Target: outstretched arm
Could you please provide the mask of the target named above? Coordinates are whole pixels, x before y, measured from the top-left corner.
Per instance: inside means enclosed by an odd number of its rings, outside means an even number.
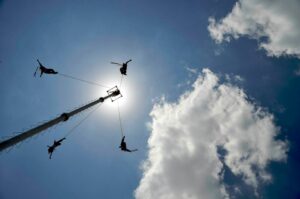
[[[60,142],[59,143],[66,139],[67,138],[63,138],[59,140],[56,142]]]
[[[126,64],[127,64],[132,61],[131,59],[127,61]]]
[[[117,65],[122,66],[122,64],[114,62],[111,62],[111,64],[113,64]]]
[[[42,65],[39,60],[38,58],[37,61],[39,64],[40,65]]]
[[[39,68],[39,67],[37,67],[34,73],[34,77],[35,77],[37,72]]]

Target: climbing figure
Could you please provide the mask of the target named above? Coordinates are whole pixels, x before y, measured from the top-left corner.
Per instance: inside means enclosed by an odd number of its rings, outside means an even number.
[[[126,142],[123,140],[125,140],[125,136],[123,136],[121,143],[119,147],[122,151],[130,152],[134,152],[138,150],[137,149],[131,150],[127,149]]]
[[[52,155],[52,154],[56,148],[56,147],[60,146],[62,141],[66,139],[67,138],[63,138],[57,141],[55,139],[52,146],[47,146],[48,148],[49,159],[51,159]]]
[[[127,75],[127,64],[132,61],[131,59],[126,62],[121,64],[119,63],[111,62],[111,64],[115,64],[121,66],[120,71],[122,75]]]
[[[34,76],[36,76],[37,70],[40,69],[40,77],[44,74],[42,73],[49,74],[56,74],[59,73],[54,70],[55,69],[47,68],[41,64],[39,60],[37,59],[38,64],[39,62],[39,67],[37,67],[36,72],[35,70]]]

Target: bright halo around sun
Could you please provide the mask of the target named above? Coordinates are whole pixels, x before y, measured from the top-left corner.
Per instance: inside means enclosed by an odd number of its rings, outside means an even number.
[[[120,91],[121,95],[116,97],[115,96],[115,101],[111,102],[113,101],[111,99],[107,99],[102,106],[103,111],[107,113],[111,112],[115,112],[119,106],[120,112],[124,113],[128,111],[133,107],[134,101],[134,97],[133,86],[131,82],[127,77],[128,76],[123,76],[119,75],[121,76],[111,78],[105,82],[105,85],[109,87],[107,90],[108,90],[116,86]],[[100,96],[103,96],[103,89],[100,94]],[[107,95],[107,93],[104,94]]]

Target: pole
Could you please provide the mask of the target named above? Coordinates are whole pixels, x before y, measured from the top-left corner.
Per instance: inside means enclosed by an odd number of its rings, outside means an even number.
[[[64,113],[62,114],[58,117],[45,123],[38,126],[22,133],[18,135],[3,141],[0,144],[0,152],[16,144],[45,130],[61,122],[65,122],[66,121],[71,117],[95,105],[99,103],[103,103],[107,98],[114,97],[120,95],[120,91],[116,88],[116,90],[109,93],[108,94],[108,95],[104,97],[100,97],[100,98],[92,102],[74,110],[68,113]]]

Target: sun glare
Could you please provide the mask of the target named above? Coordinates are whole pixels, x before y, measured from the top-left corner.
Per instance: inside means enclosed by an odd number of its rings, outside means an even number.
[[[107,99],[104,103],[102,107],[102,110],[106,112],[108,114],[112,111],[114,115],[119,104],[120,111],[123,113],[126,112],[131,109],[132,105],[134,102],[134,93],[132,90],[133,86],[132,86],[130,81],[128,80],[126,76],[121,77],[108,79],[108,81],[104,81],[105,85],[109,87],[107,90],[116,86],[117,86],[121,93],[121,97],[112,102],[112,100],[111,99]],[[105,95],[103,89],[102,88],[101,91],[97,94],[100,96],[104,96],[108,94],[106,92]]]
[[[138,92],[135,91],[139,90],[138,88],[139,76],[136,75],[134,70],[132,69],[128,75],[121,75],[119,71],[119,66],[109,64],[105,69],[101,68],[90,75],[90,79],[106,87],[95,87],[89,92],[91,96],[87,98],[96,99],[100,97],[103,97],[108,95],[107,91],[113,87],[117,86],[120,91],[122,97],[112,102],[112,99],[107,99],[101,106],[100,110],[96,112],[100,114],[102,118],[104,113],[106,119],[110,120],[116,117],[118,110],[118,105],[122,116],[123,115],[132,114],[136,113],[138,103],[137,102]],[[96,65],[107,65],[107,63],[101,63],[95,60],[95,68],[97,68]]]

